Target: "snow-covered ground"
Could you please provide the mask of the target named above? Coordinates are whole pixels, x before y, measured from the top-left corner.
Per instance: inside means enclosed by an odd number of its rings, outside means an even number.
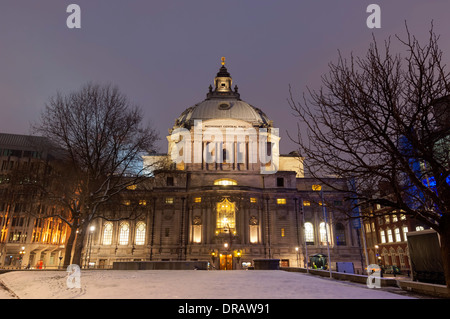
[[[68,288],[66,281],[68,274],[64,271],[23,271],[11,272],[0,275],[0,282],[16,295],[15,298],[52,299],[69,299],[73,298],[88,299],[144,299],[296,299],[391,299],[412,298],[405,295],[393,293],[382,289],[369,288],[364,285],[323,278],[307,274],[271,270],[229,271],[173,270],[145,270],[133,271],[111,270],[82,270],[81,275],[81,288]],[[0,298],[14,298],[5,291],[0,284]]]

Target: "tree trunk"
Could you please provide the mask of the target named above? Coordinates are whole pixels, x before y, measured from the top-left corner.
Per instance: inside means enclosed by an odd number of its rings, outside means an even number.
[[[78,232],[75,243],[75,248],[72,260],[72,264],[76,264],[82,268],[83,264],[82,256],[82,252],[84,245],[85,239],[87,232],[88,223],[83,223],[78,230]]]
[[[65,268],[70,265],[71,261],[73,247],[77,232],[77,226],[71,226],[70,229],[70,234],[66,244],[64,259],[64,261],[63,265]],[[76,225],[75,221],[73,224]]]

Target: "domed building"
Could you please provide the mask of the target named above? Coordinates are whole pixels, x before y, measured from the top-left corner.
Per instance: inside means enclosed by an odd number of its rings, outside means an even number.
[[[186,109],[175,121],[174,125],[169,129],[167,154],[144,157],[145,166],[157,163],[161,166],[150,181],[128,191],[129,200],[138,203],[144,213],[133,219],[107,220],[98,219],[94,222],[95,230],[87,245],[85,254],[89,256],[89,264],[94,267],[111,267],[115,261],[208,261],[211,268],[223,270],[240,269],[253,266],[258,259],[277,259],[282,266],[305,266],[307,259],[312,268],[310,257],[319,254],[330,256],[332,269],[336,262],[353,262],[356,268],[361,268],[360,245],[356,230],[349,221],[343,198],[344,194],[303,175],[303,159],[295,153],[284,155],[279,153],[279,141],[278,129],[262,110],[242,100],[223,59],[222,64],[204,100]],[[329,178],[329,184],[346,185],[344,180]]]

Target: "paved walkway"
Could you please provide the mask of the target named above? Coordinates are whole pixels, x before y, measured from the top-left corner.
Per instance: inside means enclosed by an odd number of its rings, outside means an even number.
[[[278,271],[190,271],[178,270],[173,271],[157,270],[125,271],[110,270],[82,270],[81,275],[81,289],[68,289],[66,284],[67,274],[63,271],[28,271],[12,272],[0,275],[0,298],[19,298],[66,299],[77,298],[90,299],[94,298],[107,299],[111,298],[130,299],[240,299],[393,299],[416,298],[420,296],[406,292],[397,287],[376,289],[370,289],[366,285],[319,277],[307,274]]]

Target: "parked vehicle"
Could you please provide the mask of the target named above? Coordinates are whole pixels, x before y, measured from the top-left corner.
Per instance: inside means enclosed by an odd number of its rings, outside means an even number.
[[[384,274],[392,274],[397,275],[402,274],[400,270],[397,266],[386,266],[382,268],[384,269],[383,270]]]

